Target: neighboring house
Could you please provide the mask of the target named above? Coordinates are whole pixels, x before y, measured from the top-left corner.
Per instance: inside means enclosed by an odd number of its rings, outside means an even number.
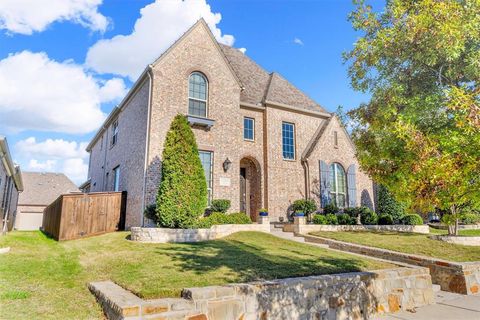
[[[272,219],[285,218],[294,199],[311,198],[324,205],[332,200],[342,207],[364,204],[373,207],[373,185],[369,177],[360,171],[355,155],[355,148],[339,120],[291,84],[277,73],[268,73],[240,51],[218,43],[202,18],[152,64],[148,65],[119,106],[115,108],[87,147],[90,157],[88,180],[83,186],[86,191],[127,191],[127,227],[144,225],[143,208],[155,200],[160,179],[162,151],[166,135],[172,120],[176,114],[186,114],[195,134],[208,184],[209,200],[222,198],[231,200],[231,211],[247,212],[255,221],[259,209],[266,206]]]
[[[10,153],[6,138],[4,136],[0,136],[0,216],[2,219],[2,223],[0,227],[2,232],[10,231],[12,229],[17,210],[17,205],[19,194],[23,189],[22,175],[19,166],[14,164]]]
[[[66,176],[62,173],[42,172],[23,172],[24,190],[20,195],[18,202],[18,210],[15,222],[15,229],[20,230],[38,230],[42,226],[43,214],[44,209],[61,195],[79,191],[78,187]]]

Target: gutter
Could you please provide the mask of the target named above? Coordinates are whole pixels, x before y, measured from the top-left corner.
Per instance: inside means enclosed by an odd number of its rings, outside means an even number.
[[[152,65],[148,65],[147,70],[148,68],[149,88],[148,100],[147,113],[147,123],[146,138],[144,158],[144,174],[143,178],[144,182],[143,191],[142,198],[143,196],[142,203],[142,209],[140,213],[141,215],[140,219],[142,227],[145,225],[144,211],[146,207],[146,198],[147,176],[147,169],[149,152],[150,138],[151,114],[153,90],[153,70]]]
[[[268,100],[267,99],[264,103],[269,106],[288,110],[315,116],[323,118],[331,118],[333,114],[326,112],[310,110],[293,106]]]

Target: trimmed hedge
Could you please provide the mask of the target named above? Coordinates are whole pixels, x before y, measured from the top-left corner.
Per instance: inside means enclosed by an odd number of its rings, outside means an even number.
[[[378,216],[378,225],[393,225],[394,223],[394,221],[391,215],[385,214]]]
[[[361,217],[360,215],[361,223],[364,225],[376,225],[378,221],[378,217],[377,214],[368,208],[364,207],[360,207],[364,209],[361,210]]]
[[[193,226],[199,218],[204,214],[207,204],[207,185],[203,167],[201,163],[195,137],[184,115],[177,115],[173,120],[166,136],[162,158],[161,182],[158,190],[157,203],[156,209],[159,223],[162,227],[175,228],[188,228]]]
[[[196,228],[209,228],[214,225],[229,224],[251,224],[252,222],[249,216],[244,213],[235,213],[227,214],[220,212],[215,212],[206,217],[202,219],[198,220],[194,226]]]
[[[406,225],[423,225],[423,219],[417,214],[407,214],[409,215],[405,215],[402,219],[402,223]]]
[[[230,207],[231,205],[231,201],[227,199],[214,199],[211,204],[211,208],[210,208],[212,212],[219,212],[226,213]]]
[[[343,213],[337,216],[338,224],[341,225],[352,225],[356,224],[356,219],[351,217],[351,216],[345,213]]]
[[[329,204],[327,204],[323,209],[323,213],[324,215],[331,214],[337,214],[339,212],[339,208],[338,207],[331,203]]]
[[[334,214],[329,214],[325,215],[325,216],[327,224],[332,225],[338,225],[338,220],[336,215]]]
[[[313,217],[312,222],[315,224],[324,225],[328,224],[325,215],[319,214],[315,214]]]

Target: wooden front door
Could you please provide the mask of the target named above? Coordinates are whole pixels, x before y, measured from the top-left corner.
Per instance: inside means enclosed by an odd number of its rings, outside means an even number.
[[[247,201],[247,183],[246,172],[246,168],[240,168],[240,211],[246,213],[248,216],[249,212],[247,212],[248,208]]]

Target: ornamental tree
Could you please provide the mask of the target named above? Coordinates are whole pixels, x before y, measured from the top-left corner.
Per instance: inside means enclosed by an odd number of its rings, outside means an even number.
[[[449,228],[450,234],[457,234],[459,213],[466,208],[474,209],[480,207],[480,80],[480,2],[476,0],[389,0],[383,12],[377,13],[363,1],[356,1],[356,10],[349,16],[354,28],[363,33],[350,52],[345,53],[345,58],[349,63],[349,75],[354,89],[371,94],[371,100],[348,113],[353,122],[352,138],[357,146],[358,158],[362,168],[378,182],[384,185],[399,200],[407,203],[411,209],[424,214],[435,208],[449,211],[456,226]]]
[[[204,171],[199,156],[196,140],[185,116],[181,115],[177,115],[172,122],[166,137],[162,158],[161,181],[158,191],[156,210],[159,224],[164,227],[177,228],[185,228],[192,227],[204,212],[207,205],[207,186]]]

